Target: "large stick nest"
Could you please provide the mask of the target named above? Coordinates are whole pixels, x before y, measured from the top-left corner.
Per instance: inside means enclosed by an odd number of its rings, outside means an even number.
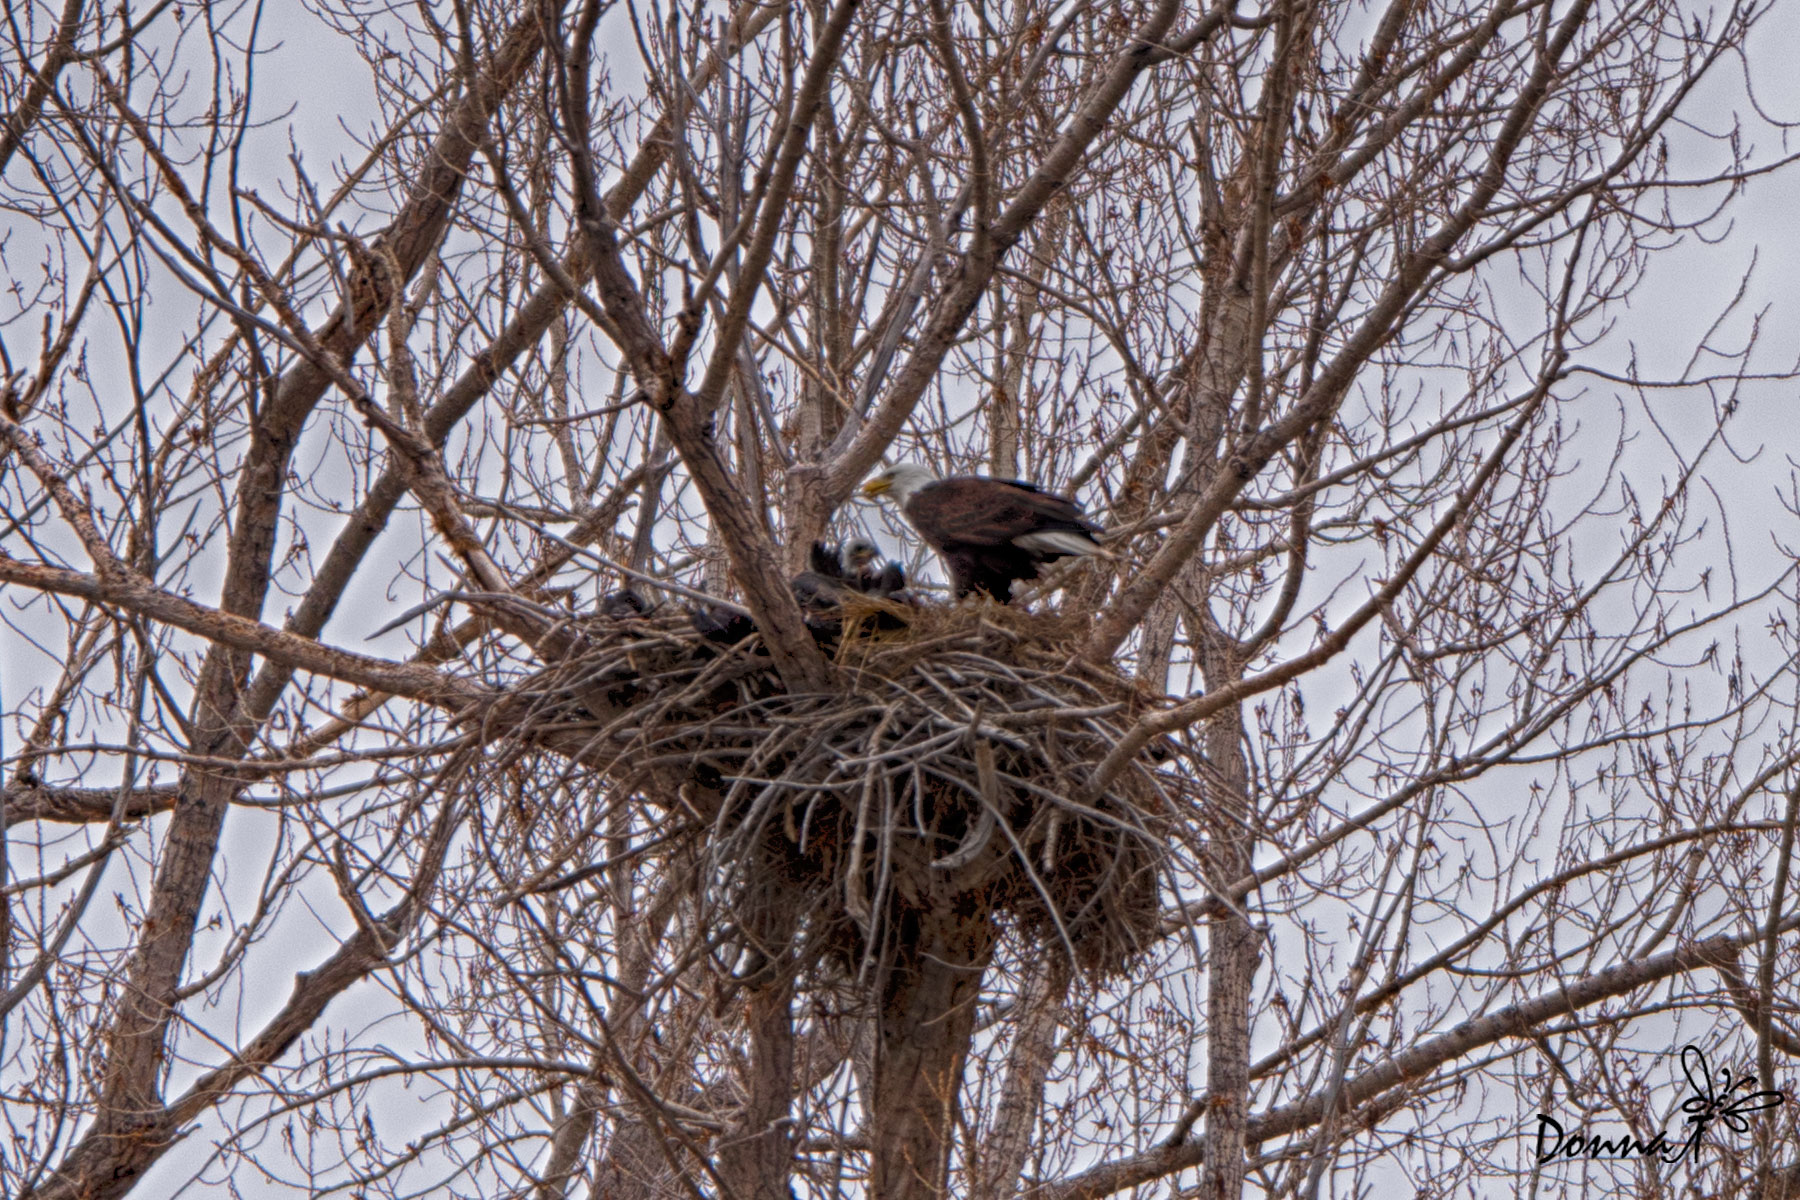
[[[679,612],[587,624],[580,651],[515,695],[533,711],[531,723],[603,771],[614,789],[627,789],[665,810],[658,823],[695,839],[709,898],[756,958],[777,948],[756,944],[776,930],[782,954],[854,969],[879,953],[907,913],[955,912],[964,920],[994,922],[1092,972],[1118,971],[1157,931],[1159,886],[1171,821],[1190,799],[1191,775],[1170,768],[1171,746],[1155,743],[1100,795],[1084,801],[1093,771],[1136,717],[1162,701],[1114,670],[1072,661],[1078,622],[983,603],[952,608],[902,605],[858,597],[849,601],[831,638],[844,687],[828,695],[789,695],[754,635],[732,646],[707,639]]]

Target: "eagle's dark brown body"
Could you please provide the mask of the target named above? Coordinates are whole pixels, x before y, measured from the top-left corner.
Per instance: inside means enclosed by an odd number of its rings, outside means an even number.
[[[944,558],[958,599],[979,591],[1003,602],[1010,600],[1015,581],[1036,579],[1041,565],[1064,557],[1099,553],[1099,527],[1087,520],[1076,502],[1021,481],[974,476],[933,479],[924,467],[903,463],[876,477],[863,491],[870,496],[892,493],[910,524]]]

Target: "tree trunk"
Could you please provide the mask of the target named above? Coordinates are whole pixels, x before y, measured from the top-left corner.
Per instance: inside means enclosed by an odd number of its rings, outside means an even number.
[[[939,912],[903,911],[895,917],[896,940],[879,994],[874,1093],[865,1115],[872,1149],[872,1195],[879,1200],[937,1200],[947,1193],[949,1161],[962,1068],[972,1036],[977,999],[985,966],[991,958],[994,935],[985,916],[946,909]]]
[[[790,1111],[794,1089],[794,1033],[792,1019],[793,977],[784,969],[775,980],[751,989],[747,998],[747,1022],[750,1038],[745,1097],[741,1116],[719,1153],[720,1173],[734,1200],[790,1200],[789,1179],[793,1158]]]
[[[1211,924],[1208,935],[1207,1038],[1207,1105],[1202,1140],[1204,1160],[1197,1200],[1237,1200],[1242,1195],[1245,1172],[1244,1151],[1249,1099],[1250,991],[1259,960],[1259,936],[1241,906],[1236,906]],[[1208,878],[1217,887],[1243,877],[1250,870],[1253,834],[1240,710],[1233,705],[1214,715],[1205,735],[1208,758],[1216,769],[1208,796]],[[1207,627],[1190,631],[1201,650],[1201,664],[1209,690],[1231,683],[1241,674],[1241,661],[1225,634],[1204,622]]]

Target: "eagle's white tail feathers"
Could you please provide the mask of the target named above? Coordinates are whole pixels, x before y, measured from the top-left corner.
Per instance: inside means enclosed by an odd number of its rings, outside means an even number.
[[[1046,530],[1021,535],[1012,539],[1015,545],[1033,551],[1078,556],[1084,556],[1102,553],[1101,547],[1087,534],[1066,530]]]

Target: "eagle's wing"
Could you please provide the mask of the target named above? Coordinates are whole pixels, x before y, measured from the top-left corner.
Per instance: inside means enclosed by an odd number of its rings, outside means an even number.
[[[843,577],[839,547],[815,540],[811,546],[809,552],[809,567],[812,572],[829,579],[838,579]]]
[[[1099,532],[1073,501],[1017,482],[977,477],[952,477],[920,489],[906,504],[906,515],[925,539],[940,547],[950,545],[994,547],[1012,544],[1016,538],[1058,531],[1087,535]]]

